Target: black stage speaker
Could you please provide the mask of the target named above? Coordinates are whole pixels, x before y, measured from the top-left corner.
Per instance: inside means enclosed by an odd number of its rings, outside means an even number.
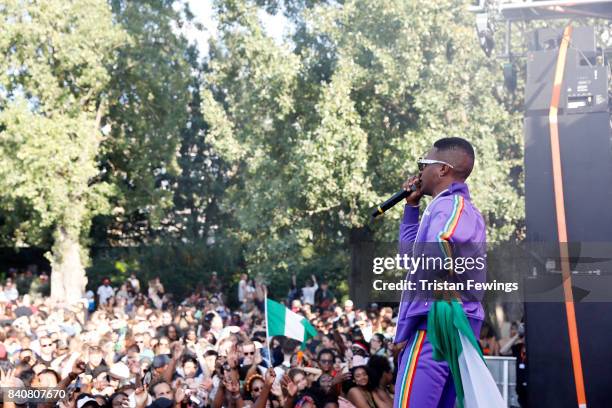
[[[607,242],[612,241],[612,152],[610,126],[610,114],[606,112],[559,115],[559,133],[567,230],[570,242],[581,242],[592,241]],[[553,183],[552,164],[548,116],[527,116],[524,121],[525,143],[525,181],[527,236],[527,241],[546,242],[558,242]]]
[[[593,29],[586,27],[574,32],[568,53],[559,109],[558,123],[567,231],[569,240],[575,312],[577,322],[587,407],[612,407],[612,283],[612,251],[602,251],[612,240],[612,150],[608,93],[608,70],[591,58],[595,49]],[[547,293],[546,301],[536,301],[538,296],[527,295],[525,310],[529,407],[578,407],[569,341],[568,326],[559,263],[558,239],[553,182],[550,134],[548,113],[556,63],[562,31],[539,30],[530,36],[532,49],[528,54],[525,99],[526,110],[524,124],[525,146],[525,181],[527,245],[544,242],[548,252],[538,254],[533,270],[528,271],[524,284],[527,293]],[[576,43],[585,49],[577,49]]]

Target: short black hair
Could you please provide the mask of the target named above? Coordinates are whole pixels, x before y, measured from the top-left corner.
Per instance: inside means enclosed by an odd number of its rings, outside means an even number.
[[[325,349],[320,350],[317,357],[317,360],[320,360],[323,354],[327,354],[331,355],[335,360],[335,356],[334,351],[328,348],[323,348]]]
[[[365,388],[368,390],[372,390],[374,388],[372,383],[371,376],[371,369],[366,365],[361,365],[349,369],[352,376],[351,380],[345,381],[342,384],[342,388],[343,392],[348,393],[349,390],[358,385],[354,381],[355,376],[355,372],[359,369],[363,369],[367,373],[368,377],[368,383]]]
[[[127,352],[135,352],[140,353],[140,347],[136,344],[135,343],[128,347]]]
[[[462,138],[458,137],[446,137],[436,141],[433,146],[439,151],[460,150],[467,154],[472,160],[476,159],[473,147],[470,142]]]
[[[38,377],[39,376],[47,374],[53,375],[58,383],[61,382],[61,377],[55,370],[48,368],[46,368],[44,369],[38,373]]]
[[[294,352],[297,347],[300,343],[296,340],[289,338],[285,338],[284,342],[282,344],[282,350],[283,354],[290,354]]]
[[[114,393],[109,397],[108,401],[112,407],[112,403],[114,399],[120,396],[125,396],[123,397],[129,398],[129,397],[126,393],[121,391],[118,391]]]
[[[393,371],[389,361],[385,356],[375,355],[370,357],[367,363],[369,370],[369,379],[373,387],[378,387],[380,383],[382,376],[385,372]]]
[[[22,371],[21,372],[18,377],[18,378],[22,380],[25,386],[28,387],[31,385],[32,380],[35,376],[36,375],[34,371],[28,366],[27,367],[27,368]]]
[[[169,383],[161,377],[154,379],[149,385],[148,390],[150,395],[155,398],[155,395],[154,388],[163,383],[167,384],[171,389],[172,387],[170,383]]]
[[[197,368],[198,366],[198,362],[196,358],[194,356],[187,354],[188,355],[184,355],[182,359],[182,363],[183,365],[188,362],[192,362]]]

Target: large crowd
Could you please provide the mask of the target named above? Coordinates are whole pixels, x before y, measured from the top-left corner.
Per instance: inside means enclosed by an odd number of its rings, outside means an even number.
[[[371,304],[365,309],[357,309],[351,300],[339,301],[326,281],[318,282],[314,275],[301,288],[293,275],[291,289],[283,301],[291,310],[306,317],[319,333],[305,344],[280,336],[267,339],[264,306],[267,289],[261,281],[242,275],[238,284],[237,299],[227,299],[224,284],[214,272],[205,288],[178,302],[166,292],[158,277],[144,285],[133,275],[120,285],[113,285],[106,277],[95,292],[89,291],[80,303],[69,305],[52,302],[48,296],[20,295],[15,282],[19,277],[12,273],[0,287],[0,387],[63,390],[55,400],[21,403],[4,397],[4,407],[25,406],[74,408],[103,407],[121,408],[216,407],[277,407],[328,408],[341,407],[374,408],[392,407],[395,360],[398,349],[393,343],[395,309]],[[524,354],[523,337],[516,325],[511,335],[500,342],[486,328],[480,340],[484,354]],[[239,305],[229,309],[230,302]]]

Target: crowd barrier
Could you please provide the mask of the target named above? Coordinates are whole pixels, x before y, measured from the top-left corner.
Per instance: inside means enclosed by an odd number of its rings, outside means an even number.
[[[520,407],[516,391],[516,357],[492,356],[485,356],[484,358],[489,369],[499,389],[502,396],[506,402],[508,407]]]

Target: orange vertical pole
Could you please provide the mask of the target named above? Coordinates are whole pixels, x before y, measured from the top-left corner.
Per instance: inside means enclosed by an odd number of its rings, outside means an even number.
[[[565,28],[556,65],[549,117],[553,178],[558,237],[559,242],[565,306],[567,319],[573,371],[576,388],[578,408],[587,408],[585,389],[581,359],[577,323],[575,313],[569,261],[568,241],[563,188],[563,180],[561,162],[558,123],[558,110],[566,60],[572,29],[571,25]]]

